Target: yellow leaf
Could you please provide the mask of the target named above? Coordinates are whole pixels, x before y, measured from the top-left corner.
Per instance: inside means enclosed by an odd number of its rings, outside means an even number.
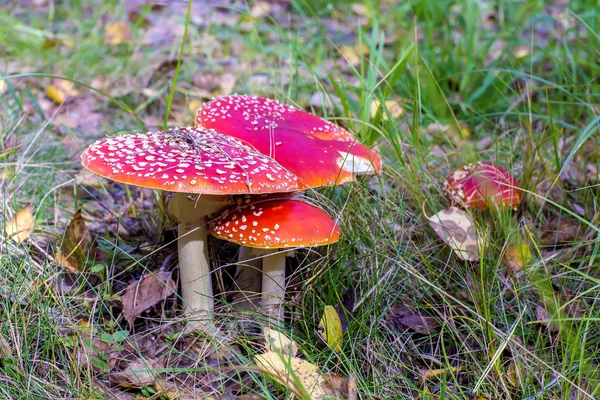
[[[473,261],[479,260],[479,252],[478,239],[474,223],[470,214],[456,207],[451,207],[441,211],[430,217],[428,217],[430,225],[439,237],[443,239],[453,250],[457,256],[464,260]]]
[[[292,340],[282,333],[267,327],[263,327],[263,333],[265,338],[267,351],[277,352],[285,355],[294,356],[297,354],[298,348],[297,344]]]
[[[131,30],[125,22],[110,22],[105,25],[104,30],[104,43],[115,46],[121,44],[131,36]]]
[[[0,78],[0,95],[4,93],[7,89],[7,85],[4,79]]]
[[[328,305],[324,309],[323,315],[319,324],[319,332],[325,341],[335,352],[340,353],[342,350],[343,337],[342,339],[343,331],[342,324],[339,315],[333,306]]]
[[[46,89],[46,94],[48,98],[57,104],[60,104],[64,102],[66,98],[66,94],[62,91],[56,86],[51,84]]]
[[[202,102],[196,99],[193,99],[188,102],[188,110],[195,115],[198,112],[202,105]]]
[[[397,119],[404,113],[404,108],[399,104],[393,100],[386,100],[385,105],[388,111],[392,118]],[[377,99],[373,99],[370,106],[370,113],[372,118],[374,118],[378,111],[381,106],[381,102]],[[382,115],[382,119],[387,122],[388,118],[387,113],[383,112]]]
[[[14,217],[7,221],[5,231],[8,237],[19,243],[24,242],[30,235],[33,229],[34,223],[34,219],[30,203],[29,203],[15,214]]]
[[[435,378],[445,373],[452,372],[459,372],[462,370],[462,366],[458,366],[460,367],[453,367],[440,369],[428,370],[420,370],[419,373],[421,381],[425,381],[430,379]]]
[[[255,363],[267,374],[272,378],[290,390],[296,395],[301,398],[309,398],[315,400],[324,399],[328,394],[324,386],[326,381],[320,372],[317,366],[296,357],[287,356],[276,352],[268,352],[263,354],[255,356]]]
[[[87,257],[89,251],[92,250],[92,238],[83,218],[80,210],[78,210],[73,219],[69,224],[66,231],[64,239],[55,257],[56,261],[65,267],[69,272],[76,273],[81,271]]]
[[[505,263],[513,272],[517,272],[522,270],[533,258],[530,250],[528,244],[518,244],[516,245],[512,245],[507,248],[504,258]]]
[[[359,55],[355,49],[353,47],[349,46],[343,46],[340,51],[341,55],[345,58],[349,65],[354,66],[356,66],[360,64],[360,59]]]

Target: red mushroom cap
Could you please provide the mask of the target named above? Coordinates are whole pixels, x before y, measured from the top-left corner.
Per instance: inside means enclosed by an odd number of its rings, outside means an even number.
[[[335,243],[340,239],[340,231],[338,226],[327,213],[320,208],[305,201],[288,197],[276,199],[258,200],[247,199],[240,204],[225,208],[220,215],[210,223],[210,233],[216,237],[249,247],[260,248],[279,248],[294,247],[317,246]]]
[[[330,122],[306,112],[273,100],[246,95],[232,95],[217,98],[205,104],[196,115],[196,125],[217,130],[221,133],[241,139],[250,143],[263,153],[269,155],[291,172],[298,176],[300,189],[340,184],[354,180],[356,174],[381,173],[381,160],[377,153],[358,142],[350,132]]]
[[[507,172],[501,168],[490,163],[478,162],[478,163],[467,165],[455,171],[452,175],[447,178],[444,187],[447,197],[455,204],[463,205],[464,207],[484,210],[490,206],[496,206],[502,209],[515,209],[518,205],[520,201],[520,192],[516,180]]]
[[[179,128],[160,132],[117,136],[100,139],[90,146],[81,156],[83,166],[101,176],[120,182],[150,188],[179,192],[209,194],[229,194],[285,192],[297,190],[297,178],[273,160],[241,140],[220,134],[212,130],[201,128]]]

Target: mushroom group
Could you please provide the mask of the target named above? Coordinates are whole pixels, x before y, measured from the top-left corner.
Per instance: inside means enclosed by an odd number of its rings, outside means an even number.
[[[252,196],[269,193],[290,193],[305,189],[342,184],[355,179],[357,175],[381,172],[381,160],[374,151],[359,143],[350,132],[316,116],[270,99],[234,95],[215,99],[202,107],[195,116],[196,127],[178,128],[143,134],[124,135],[99,139],[81,155],[82,164],[91,171],[106,178],[132,185],[175,192],[169,204],[169,212],[178,220],[178,250],[181,288],[185,312],[192,318],[191,327],[212,332],[211,315],[214,307],[206,243],[208,216],[217,215],[211,222],[211,234],[249,247],[274,249],[329,244],[339,240],[340,230],[331,217],[318,207],[304,200],[287,196],[275,198],[252,197],[228,207],[232,195],[246,194]],[[285,279],[285,258],[276,253],[263,257],[263,310],[276,320],[280,318]],[[250,274],[260,274],[256,267]]]

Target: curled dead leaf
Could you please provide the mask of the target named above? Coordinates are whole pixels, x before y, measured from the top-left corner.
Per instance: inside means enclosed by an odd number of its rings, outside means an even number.
[[[6,222],[5,230],[7,237],[18,243],[24,242],[32,234],[34,223],[34,217],[32,211],[31,204],[29,202],[10,219]]]
[[[441,211],[430,217],[428,217],[430,225],[436,233],[446,244],[450,246],[458,257],[464,260],[473,261],[479,260],[479,250],[477,234],[473,220],[469,213],[456,207],[451,207]]]
[[[126,22],[111,22],[106,24],[104,28],[104,43],[115,46],[124,43],[131,35],[131,31],[129,27]]]
[[[292,356],[296,356],[298,349],[298,345],[284,334],[268,327],[264,327],[263,330],[263,334],[265,338],[267,351],[271,351],[280,353],[286,355]]]
[[[177,286],[170,276],[170,272],[164,271],[159,271],[153,274],[147,274],[139,281],[131,284],[125,289],[125,293],[122,297],[123,307],[123,315],[126,321],[132,326],[136,318],[143,312],[153,306],[161,302],[176,291]]]
[[[551,218],[543,229],[540,239],[540,243],[543,245],[555,245],[566,244],[575,241],[581,232],[582,231],[579,222],[573,219],[560,216],[555,216]]]
[[[158,362],[152,359],[141,360],[140,358],[132,361],[128,361],[123,369],[118,372],[111,373],[111,381],[113,384],[123,388],[132,389],[140,389],[154,385],[157,374],[155,371],[161,368]]]
[[[63,240],[55,256],[56,261],[72,273],[76,273],[81,272],[87,258],[91,254],[95,257],[97,251],[92,239],[91,235],[82,216],[82,211],[80,208],[76,213],[67,227]]]

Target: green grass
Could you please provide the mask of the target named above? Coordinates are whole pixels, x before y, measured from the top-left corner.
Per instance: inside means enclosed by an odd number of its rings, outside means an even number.
[[[115,47],[103,42],[104,22],[128,20],[126,2],[61,2],[34,11],[15,4],[0,6],[0,71],[8,88],[0,97],[0,191],[0,216],[0,398],[108,398],[98,388],[110,378],[98,371],[111,360],[107,350],[94,367],[78,358],[78,350],[93,338],[117,348],[152,338],[165,346],[161,355],[190,357],[187,340],[177,339],[179,316],[173,296],[130,330],[113,296],[144,272],[176,268],[172,222],[150,207],[161,204],[160,195],[116,185],[93,187],[75,181],[80,169],[77,154],[99,137],[157,126],[191,124],[190,103],[220,94],[221,77],[231,73],[236,79],[233,91],[271,97],[314,111],[352,129],[362,141],[377,148],[384,160],[384,174],[352,184],[307,193],[340,217],[343,239],[328,250],[297,254],[297,260],[309,259],[289,279],[300,287],[288,301],[292,319],[284,330],[299,343],[302,355],[328,373],[354,377],[360,398],[586,398],[599,397],[600,332],[598,238],[598,142],[600,91],[600,15],[597,1],[573,0],[565,10],[541,1],[461,2],[367,2],[366,15],[348,14],[349,2],[293,2],[285,13],[264,15],[250,24],[249,8],[220,8],[207,15],[193,9],[186,36],[151,45],[142,43],[148,29],[143,16],[155,17],[167,11],[143,9],[130,18],[131,38]],[[436,237],[424,218],[448,206],[441,183],[455,168],[478,160],[493,162],[512,172],[525,192],[522,208],[511,213],[473,213],[479,230],[487,237],[479,263],[464,263]],[[87,266],[104,265],[102,276],[79,274],[72,285],[64,283],[64,270],[52,257],[73,214],[81,207],[105,257]],[[334,353],[318,337],[318,325],[324,305],[339,305],[348,289],[356,292],[356,310],[349,316],[342,353]],[[258,350],[259,338],[239,331],[236,317],[221,300],[221,319],[236,336],[228,364],[245,367]],[[28,202],[32,202],[36,224],[32,237],[21,245],[5,239],[4,222]],[[577,219],[582,226],[580,238],[565,245],[541,245],[541,236],[554,216]],[[84,99],[93,103],[101,121],[93,126],[59,127],[57,119],[67,107],[75,112]],[[290,396],[259,375],[234,372],[228,382],[240,382],[247,392],[271,398]],[[53,75],[77,82],[78,96],[60,108],[49,103],[44,92]],[[181,384],[186,373],[197,372],[191,379],[200,387],[204,370],[216,367],[198,356],[184,367],[160,369],[161,377]],[[511,271],[502,260],[508,245],[527,242],[534,259],[520,271]],[[433,328],[420,333],[402,326],[397,315],[402,310],[431,317],[436,321]],[[397,121],[386,107],[371,114],[372,100],[394,100],[406,111]],[[228,271],[235,249],[217,242],[219,271]],[[344,47],[358,45],[368,50],[352,65],[342,56]],[[315,93],[336,105],[328,110],[308,102]],[[173,15],[172,30],[186,26],[185,4],[180,14]],[[111,344],[105,335],[125,330],[129,337]],[[423,381],[423,371],[440,369],[441,374]],[[549,312],[553,322],[541,321],[540,306]],[[152,387],[131,392],[151,397]],[[448,127],[447,132],[435,132],[433,122]],[[202,82],[202,77],[218,82],[214,87]],[[174,86],[175,59],[180,65]],[[100,78],[112,81],[102,87]]]

